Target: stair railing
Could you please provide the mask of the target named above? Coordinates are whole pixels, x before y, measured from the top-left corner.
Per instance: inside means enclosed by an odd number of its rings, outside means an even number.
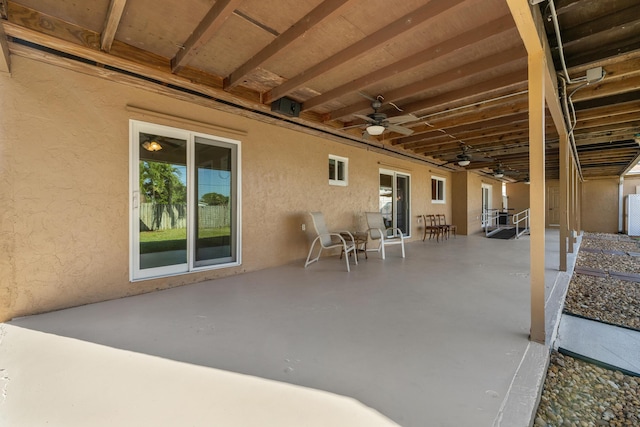
[[[518,213],[513,215],[513,224],[516,228],[516,238],[519,238],[523,234],[529,231],[529,227],[530,221],[529,222],[530,214],[530,209],[528,208]]]

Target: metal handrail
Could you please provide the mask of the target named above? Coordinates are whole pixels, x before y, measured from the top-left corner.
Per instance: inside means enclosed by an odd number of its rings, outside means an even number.
[[[482,223],[484,226],[485,232],[485,236],[489,237],[488,236],[498,231],[499,227],[499,220],[500,216],[498,210],[494,209],[487,210],[483,209],[482,216]]]
[[[529,225],[530,209],[528,208],[518,213],[513,215],[513,220],[512,218],[513,223],[516,227],[516,238],[519,238],[523,234],[529,230]],[[524,226],[520,232],[520,222],[524,222]]]

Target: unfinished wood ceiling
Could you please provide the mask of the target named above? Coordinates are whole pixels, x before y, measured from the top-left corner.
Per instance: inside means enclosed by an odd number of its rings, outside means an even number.
[[[249,113],[308,132],[320,133],[441,165],[454,170],[470,169],[486,173],[501,167],[508,181],[523,180],[528,174],[527,54],[506,0],[188,0],[177,2],[162,0],[0,0],[0,12],[11,55],[25,56],[123,81],[139,80],[141,84],[161,87],[183,98],[199,99]],[[635,162],[639,154],[640,112],[640,3],[636,0],[558,0],[537,2],[534,8],[548,39],[560,83],[559,94],[566,85],[568,128],[572,128],[583,177],[619,176]],[[546,170],[548,178],[558,178],[558,134],[551,119],[547,120]],[[379,136],[370,136],[365,130],[374,99],[381,102],[377,118],[388,128]],[[299,118],[272,111],[272,103],[285,97],[302,105]],[[605,71],[602,79],[585,80],[587,71],[600,67]],[[457,165],[462,156],[470,156],[470,164],[464,167]]]

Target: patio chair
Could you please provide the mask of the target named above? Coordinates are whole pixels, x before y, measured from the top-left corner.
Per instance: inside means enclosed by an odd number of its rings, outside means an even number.
[[[345,259],[348,273],[350,271],[349,258],[349,253],[353,251],[356,266],[358,264],[355,240],[352,234],[347,231],[342,231],[330,232],[327,229],[322,212],[310,212],[310,214],[317,237],[312,242],[305,265],[305,268],[314,262],[319,261],[320,256],[323,249],[342,248],[342,253],[346,254]],[[320,243],[320,248],[316,257],[311,259],[312,254],[315,247],[316,243]]]
[[[437,242],[441,241],[440,240],[440,236],[444,237],[444,229],[439,225],[435,214],[429,214],[427,215],[423,215],[425,227],[422,241],[425,241],[427,236],[427,231],[429,234],[429,241],[435,236]]]
[[[366,218],[369,229],[367,231],[372,241],[380,240],[379,246],[375,249],[368,249],[371,251],[376,251],[381,253],[381,258],[385,260],[385,247],[389,245],[401,245],[402,251],[402,257],[405,258],[404,237],[402,231],[398,228],[386,227],[381,212],[366,212]]]
[[[446,217],[445,214],[437,214],[438,222],[438,226],[443,227],[447,240],[450,236],[451,232],[453,232],[455,238],[457,235],[457,226],[452,224],[448,224],[446,221]]]

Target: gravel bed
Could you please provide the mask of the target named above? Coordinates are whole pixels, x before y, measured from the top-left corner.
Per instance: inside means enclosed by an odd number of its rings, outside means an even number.
[[[640,426],[640,378],[629,376],[617,371],[606,369],[553,351],[544,384],[540,402],[533,425],[537,427],[562,426],[582,427],[601,426]]]
[[[534,421],[535,427],[548,427],[571,426],[577,427],[618,426],[640,426],[640,378],[627,375],[558,353],[553,351],[544,384],[541,398]],[[601,233],[584,233],[581,248],[589,251],[579,250],[575,268],[602,270],[604,278],[583,274],[574,274],[570,282],[564,308],[564,312],[608,323],[640,330],[640,283],[611,276],[609,272],[630,273],[640,273],[640,257],[621,254],[598,253],[593,250],[640,253],[638,241],[627,236]]]
[[[564,311],[568,313],[612,324],[640,330],[640,284],[607,277],[594,277],[578,274],[573,276],[567,294]]]
[[[640,273],[640,257],[626,255],[614,255],[598,253],[592,253],[579,250],[576,262],[576,267],[584,267],[593,268],[609,272],[613,271],[615,272]]]

